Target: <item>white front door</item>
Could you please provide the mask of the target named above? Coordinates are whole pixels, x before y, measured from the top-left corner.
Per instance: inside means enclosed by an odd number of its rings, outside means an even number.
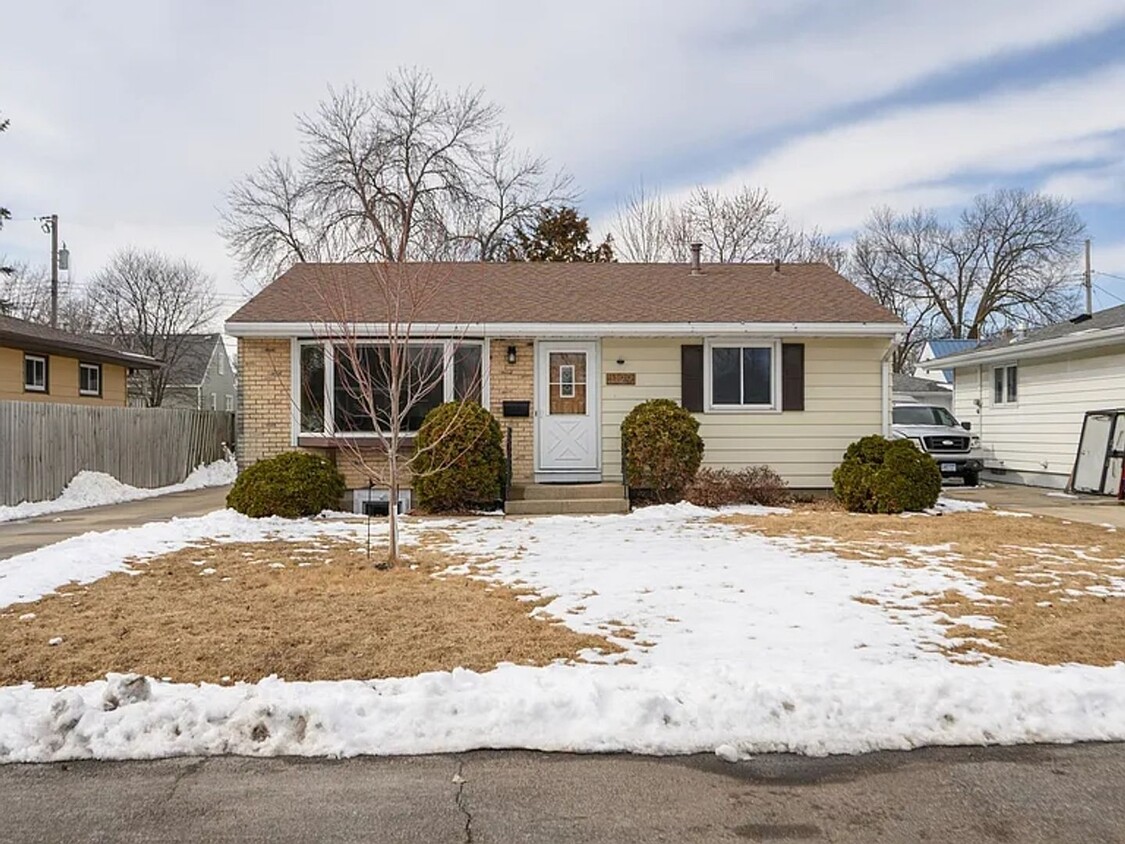
[[[600,463],[598,377],[598,344],[589,342],[544,341],[537,345],[536,375],[537,395],[537,474],[545,476],[543,480],[600,480]]]

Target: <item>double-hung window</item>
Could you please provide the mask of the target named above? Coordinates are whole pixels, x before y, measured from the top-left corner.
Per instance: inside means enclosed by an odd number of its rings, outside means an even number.
[[[79,393],[82,396],[97,397],[102,395],[102,368],[100,364],[79,362]]]
[[[24,359],[24,391],[44,393],[48,392],[48,360],[46,356],[25,354]]]
[[[1013,404],[1018,403],[1018,368],[1015,364],[993,368],[993,401],[994,405]]]
[[[389,431],[397,420],[400,433],[416,433],[428,412],[445,401],[460,400],[483,402],[484,344],[480,341],[426,340],[392,345],[374,339],[350,343],[310,342],[301,344],[297,366],[299,373],[299,409],[300,431],[305,434],[371,434]]]
[[[708,406],[712,410],[770,410],[777,408],[777,364],[779,358],[777,344],[772,342],[722,342],[709,343],[706,350]]]

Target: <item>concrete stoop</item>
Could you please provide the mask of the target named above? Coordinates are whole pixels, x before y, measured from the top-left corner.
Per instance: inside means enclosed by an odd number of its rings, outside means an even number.
[[[510,516],[548,515],[621,514],[629,513],[629,507],[622,484],[602,483],[583,484],[516,484],[511,488],[504,512]]]

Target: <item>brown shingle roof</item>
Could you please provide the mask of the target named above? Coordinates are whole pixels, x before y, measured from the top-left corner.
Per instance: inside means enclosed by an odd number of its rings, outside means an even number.
[[[44,325],[12,317],[0,315],[0,344],[30,352],[65,355],[95,362],[115,363],[133,368],[153,369],[161,367],[160,362],[148,356],[122,351],[103,341]]]
[[[825,264],[785,264],[777,275],[772,264],[707,264],[697,277],[683,264],[587,263],[474,263],[396,264],[297,264],[240,308],[228,323],[308,322],[329,324],[338,322],[377,323],[387,321],[386,288],[399,285],[418,293],[419,302],[409,315],[417,323],[892,323],[898,319]],[[405,281],[388,283],[386,278],[401,278]]]

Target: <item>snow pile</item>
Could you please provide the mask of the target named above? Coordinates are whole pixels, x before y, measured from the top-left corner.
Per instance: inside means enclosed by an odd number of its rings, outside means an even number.
[[[231,458],[199,466],[182,483],[156,488],[140,488],[125,484],[103,472],[83,471],[76,474],[57,499],[35,502],[26,502],[11,506],[0,506],[0,523],[68,511],[149,498],[172,493],[231,484],[237,475],[236,462]]]
[[[926,512],[937,513],[947,513],[970,512],[980,511],[988,509],[988,504],[982,501],[965,500],[949,498],[944,496],[939,498],[934,508]]]
[[[550,751],[719,752],[724,759],[771,751],[823,754],[945,745],[1125,739],[1125,663],[1107,668],[1072,665],[1053,667],[988,659],[980,664],[953,664],[936,650],[945,639],[940,615],[922,605],[925,597],[952,588],[972,593],[975,581],[943,565],[870,565],[797,549],[713,520],[714,512],[677,504],[623,516],[551,517],[533,520],[404,520],[404,539],[409,542],[423,531],[442,530],[457,539],[456,551],[489,559],[495,568],[462,571],[499,582],[521,581],[551,599],[543,610],[583,633],[631,627],[635,638],[610,638],[627,649],[625,655],[587,655],[591,662],[537,668],[505,664],[483,674],[461,669],[392,680],[299,683],[270,678],[254,684],[192,685],[118,675],[79,687],[54,690],[19,686],[0,689],[0,762],[95,758],[148,758],[178,754],[321,755],[444,753],[484,747],[520,747]],[[0,604],[42,593],[71,578],[90,580],[121,567],[128,555],[150,555],[201,540],[363,536],[365,524],[338,520],[251,520],[226,510],[205,517],[81,537],[0,564]],[[869,596],[898,610],[856,601]]]
[[[862,673],[756,672],[745,667],[657,668],[553,665],[540,669],[505,664],[483,675],[462,669],[401,680],[289,683],[275,679],[233,686],[172,684],[113,674],[108,680],[56,691],[22,686],[0,690],[0,762],[35,762],[81,758],[124,759],[213,754],[331,756],[448,753],[480,748],[528,748],[546,751],[627,752],[663,755],[721,750],[724,759],[780,751],[818,755],[948,745],[1119,740],[1125,736],[1125,668],[1031,670],[1024,666],[952,667],[940,673],[905,664]]]

